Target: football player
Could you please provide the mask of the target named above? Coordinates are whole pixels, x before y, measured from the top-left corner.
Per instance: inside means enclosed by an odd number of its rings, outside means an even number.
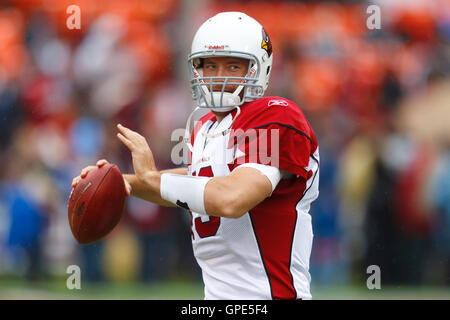
[[[187,209],[191,216],[191,234],[194,255],[201,269],[205,286],[205,299],[311,299],[309,264],[313,238],[310,211],[311,204],[318,196],[319,170],[319,151],[316,136],[301,110],[295,103],[280,97],[265,97],[264,93],[268,85],[273,59],[272,44],[262,25],[252,18],[241,12],[222,12],[207,20],[198,30],[193,40],[191,53],[188,58],[190,68],[193,96],[198,108],[207,108],[211,111],[201,118],[191,134],[188,119],[186,140],[190,150],[188,167],[161,171],[156,168],[151,151],[144,136],[118,124],[118,137],[131,151],[135,175],[123,174],[128,194],[165,206],[178,206]],[[81,179],[95,166],[83,168],[80,176],[74,178],[73,187]],[[96,165],[101,167],[107,160],[99,160]]]

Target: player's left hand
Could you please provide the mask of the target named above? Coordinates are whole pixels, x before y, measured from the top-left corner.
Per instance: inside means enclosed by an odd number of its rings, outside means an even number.
[[[132,156],[133,166],[136,176],[141,182],[145,183],[145,175],[150,171],[157,171],[155,164],[153,155],[151,150],[145,138],[138,133],[119,124],[118,123],[117,127],[120,132],[117,136],[125,145],[131,152]]]

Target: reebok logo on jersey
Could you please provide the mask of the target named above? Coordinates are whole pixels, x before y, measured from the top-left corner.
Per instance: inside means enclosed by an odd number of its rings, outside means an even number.
[[[288,102],[284,100],[270,100],[268,103],[269,108],[271,106],[277,105],[280,106],[288,106]]]

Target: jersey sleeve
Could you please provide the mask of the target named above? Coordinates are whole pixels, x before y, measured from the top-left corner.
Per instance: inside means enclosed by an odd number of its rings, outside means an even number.
[[[267,177],[271,184],[272,188],[272,193],[276,187],[281,179],[281,170],[275,167],[254,163],[245,163],[240,165],[236,168],[235,169],[239,168],[248,167],[253,168],[259,171],[264,175]]]
[[[281,100],[286,102],[286,104],[280,105],[269,105],[267,101],[262,101],[263,105],[259,106],[249,117],[243,117],[240,122],[233,130],[230,136],[230,144],[235,150],[235,158],[231,168],[232,169],[244,163],[256,163],[275,167],[309,179],[307,168],[310,156],[316,148],[315,137],[306,119],[298,106],[287,100]]]

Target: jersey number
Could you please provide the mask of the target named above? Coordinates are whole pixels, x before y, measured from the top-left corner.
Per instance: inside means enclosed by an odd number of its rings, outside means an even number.
[[[208,216],[208,221],[203,222],[200,216],[194,219],[195,228],[200,238],[204,238],[214,236],[217,232],[220,225],[220,217],[212,216]],[[196,176],[214,177],[211,166],[209,166],[200,169],[198,173],[194,172],[193,175]],[[191,229],[191,234],[194,239],[194,233]],[[191,227],[192,229],[192,213],[191,215]]]

